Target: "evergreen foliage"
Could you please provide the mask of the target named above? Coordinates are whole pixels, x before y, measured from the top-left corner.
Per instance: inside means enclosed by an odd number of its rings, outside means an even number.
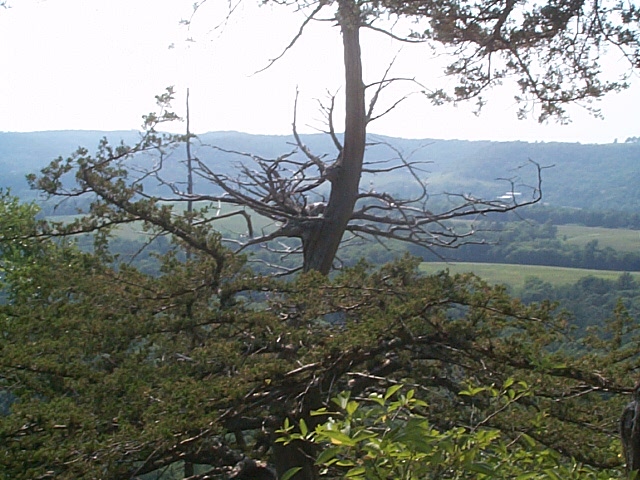
[[[283,472],[291,467],[275,440],[282,425],[305,425],[313,432],[327,418],[311,415],[312,410],[322,410],[338,419],[344,410],[327,400],[348,389],[353,399],[382,393],[397,382],[412,386],[420,417],[405,417],[410,428],[428,428],[436,438],[450,438],[454,455],[446,470],[460,475],[476,461],[508,472],[528,466],[542,476],[550,465],[600,472],[589,478],[621,477],[617,421],[636,368],[638,325],[619,307],[605,332],[573,343],[562,318],[548,302],[526,305],[471,275],[420,276],[415,259],[405,258],[375,270],[362,263],[330,279],[312,272],[286,282],[257,277],[218,244],[215,232],[193,226],[201,243],[186,244],[174,235],[176,250],[197,244],[190,262],[177,259],[177,250],[162,256],[160,274],[152,276],[123,265],[115,267],[99,241],[95,252],[82,252],[72,243],[43,236],[42,225],[33,219],[34,207],[3,196],[2,253],[4,303],[0,307],[0,374],[4,414],[0,419],[0,435],[3,440],[0,473],[7,478],[144,478],[145,473],[180,479],[184,465],[196,465],[195,478],[224,478],[246,456],[270,460]],[[317,455],[314,443],[297,439],[310,454]],[[149,210],[165,219],[163,206]]]
[[[287,154],[275,160],[255,159],[261,170],[243,168],[241,177],[222,176],[200,162],[201,173],[232,197],[231,204],[249,206],[280,223],[275,234],[265,233],[259,242],[285,237],[300,240],[304,272],[289,282],[262,277],[244,267],[243,258],[224,248],[206,206],[182,214],[172,205],[144,192],[144,180],[152,178],[166,184],[180,201],[195,200],[161,178],[161,166],[173,147],[191,138],[157,133],[160,123],[177,119],[167,109],[173,90],[158,97],[162,112],[145,116],[144,130],[136,145],[101,143],[95,155],[81,147],[70,158],[58,158],[29,182],[48,194],[71,199],[90,196],[88,213],[67,223],[36,222],[32,206],[23,206],[8,196],[1,198],[8,222],[0,225],[4,302],[0,307],[0,381],[5,415],[0,418],[0,475],[11,478],[112,479],[175,476],[179,467],[190,480],[228,477],[247,457],[269,459],[280,475],[313,480],[321,473],[312,459],[342,468],[357,477],[369,469],[388,469],[386,475],[459,477],[467,472],[485,476],[500,469],[517,472],[524,464],[547,473],[556,466],[603,475],[622,476],[617,421],[636,370],[640,346],[638,326],[620,304],[604,333],[572,339],[565,319],[549,301],[527,304],[471,275],[419,275],[417,258],[404,257],[377,269],[361,263],[328,278],[344,232],[449,247],[469,235],[454,233],[444,220],[519,208],[511,178],[511,202],[458,195],[459,204],[437,215],[426,209],[427,189],[410,162],[402,164],[416,179],[422,193],[414,200],[361,190],[367,127],[380,114],[373,112],[380,93],[395,80],[387,78],[364,84],[359,32],[387,16],[427,21],[427,29],[412,32],[404,39],[432,40],[455,48],[457,56],[446,72],[460,80],[451,94],[440,89],[424,93],[435,102],[475,98],[507,76],[517,77],[523,104],[539,103],[539,119],[565,118],[565,104],[590,100],[627,86],[624,80],[603,77],[599,57],[606,42],[618,46],[634,67],[638,65],[637,8],[615,2],[481,3],[418,1],[271,1],[309,10],[300,31],[322,11],[336,21],[343,37],[345,74],[345,134],[341,142],[333,128],[333,103],[327,111],[329,133],[338,153],[327,163],[296,141],[306,158],[290,177],[283,176],[291,162]],[[112,227],[137,222],[154,235],[168,237],[174,247],[161,256],[155,276],[119,262],[108,251]],[[365,465],[357,465],[361,455],[319,449],[323,441],[354,447],[369,434],[357,422],[376,421],[377,414],[391,432],[385,458],[368,451]],[[331,190],[323,212],[311,214],[308,192],[324,184]],[[353,436],[321,421],[315,411],[354,422]],[[93,252],[81,251],[67,236],[94,232]],[[141,176],[130,177],[128,159],[154,159]],[[361,408],[342,393],[369,398],[383,410]],[[527,203],[540,201],[540,164],[536,164],[537,179]],[[444,440],[440,450],[419,439],[425,431]],[[292,424],[301,428],[288,442],[274,442]],[[434,456],[423,467],[405,453]],[[405,396],[393,397],[399,382],[412,388]],[[410,407],[420,408],[419,416],[405,414]]]

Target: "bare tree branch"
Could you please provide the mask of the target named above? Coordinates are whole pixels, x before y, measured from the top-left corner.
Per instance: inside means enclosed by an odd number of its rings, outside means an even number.
[[[301,24],[298,31],[289,43],[279,55],[274,58],[269,60],[268,64],[264,67],[255,72],[256,74],[264,71],[271,67],[275,63],[285,55],[297,42],[301,38],[303,34],[304,30],[307,26],[324,7],[327,4],[325,0],[320,0],[317,6]]]

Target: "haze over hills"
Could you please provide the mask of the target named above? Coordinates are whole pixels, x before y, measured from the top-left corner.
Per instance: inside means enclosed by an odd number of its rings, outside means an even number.
[[[422,168],[431,195],[447,192],[472,194],[478,197],[493,198],[504,193],[510,184],[496,179],[521,177],[523,184],[535,183],[535,178],[530,170],[518,168],[532,160],[543,166],[554,167],[543,170],[543,201],[552,206],[600,210],[636,211],[640,202],[640,190],[636,187],[640,174],[640,143],[601,144],[503,142],[423,139],[418,140],[383,137],[371,135],[367,158],[371,162],[389,161],[398,163],[400,154],[407,160],[425,162]],[[106,136],[113,145],[122,140],[131,145],[140,135],[134,131],[103,132],[99,131],[47,131],[27,133],[0,133],[0,187],[11,187],[13,193],[25,199],[34,197],[36,193],[29,190],[24,175],[37,172],[58,156],[67,157],[81,145],[93,152],[100,139]],[[230,150],[274,158],[294,150],[292,136],[253,135],[236,132],[210,132],[198,136],[199,144],[195,147],[196,156],[217,170],[228,172],[248,158],[223,152],[206,147],[212,145]],[[397,171],[364,178],[363,187],[402,193],[407,187],[408,177]],[[303,140],[316,155],[332,159],[337,152],[330,138],[324,134],[302,135]],[[184,151],[175,152],[164,164],[175,181],[184,178]]]

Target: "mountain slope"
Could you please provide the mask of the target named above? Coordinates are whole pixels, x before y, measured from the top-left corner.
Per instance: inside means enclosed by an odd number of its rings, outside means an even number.
[[[585,145],[581,144],[472,141],[423,139],[415,140],[384,137],[371,135],[367,158],[371,162],[389,161],[398,162],[398,151],[407,159],[424,162],[424,178],[428,183],[431,196],[444,192],[469,193],[478,197],[492,198],[503,193],[509,184],[495,179],[522,176],[524,183],[534,182],[531,174],[517,168],[532,160],[543,166],[554,166],[544,170],[544,202],[551,205],[594,210],[636,211],[640,202],[640,191],[637,187],[637,180],[640,176],[640,144]],[[24,198],[33,197],[24,180],[25,174],[36,172],[58,156],[68,156],[80,146],[88,147],[90,152],[104,135],[114,144],[121,139],[133,143],[139,135],[133,131],[104,132],[94,131],[51,131],[27,133],[0,133],[0,187],[11,187],[14,193]],[[289,136],[252,135],[236,132],[210,132],[199,136],[199,144],[194,149],[198,157],[217,169],[228,172],[247,158],[210,149],[206,145],[214,145],[226,149],[273,158],[293,150],[293,139]],[[406,191],[409,177],[398,172],[364,178],[363,187],[394,192]],[[329,159],[335,158],[336,151],[330,139],[324,135],[303,135],[304,140],[314,153]],[[171,176],[175,181],[184,177],[181,152],[176,152],[167,164]]]

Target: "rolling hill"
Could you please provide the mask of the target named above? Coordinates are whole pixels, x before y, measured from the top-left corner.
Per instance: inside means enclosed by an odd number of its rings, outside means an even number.
[[[494,198],[504,193],[509,184],[496,179],[521,176],[524,185],[535,181],[530,171],[518,169],[530,160],[549,168],[544,170],[544,202],[552,206],[597,210],[636,211],[640,201],[640,191],[637,187],[637,180],[640,176],[640,144],[634,143],[600,145],[569,143],[537,143],[388,138],[371,135],[367,158],[370,162],[399,162],[399,153],[406,159],[423,162],[424,178],[428,183],[430,194],[435,195],[444,192],[469,193],[477,197]],[[101,138],[106,136],[113,144],[119,141],[134,142],[139,134],[133,131],[102,132],[98,131],[48,131],[27,133],[0,133],[0,187],[11,187],[13,193],[23,198],[33,197],[34,193],[29,191],[24,178],[27,173],[35,173],[58,156],[67,156],[81,146],[93,149]],[[198,157],[217,169],[228,172],[247,158],[211,149],[207,145],[273,158],[293,150],[292,137],[253,135],[236,132],[209,132],[199,136],[199,144],[195,150]],[[406,190],[409,178],[398,171],[364,178],[363,184],[376,189],[398,193]],[[326,135],[303,135],[305,142],[315,154],[331,159],[336,155],[335,147]],[[165,163],[175,180],[185,178],[181,152],[177,152]]]

